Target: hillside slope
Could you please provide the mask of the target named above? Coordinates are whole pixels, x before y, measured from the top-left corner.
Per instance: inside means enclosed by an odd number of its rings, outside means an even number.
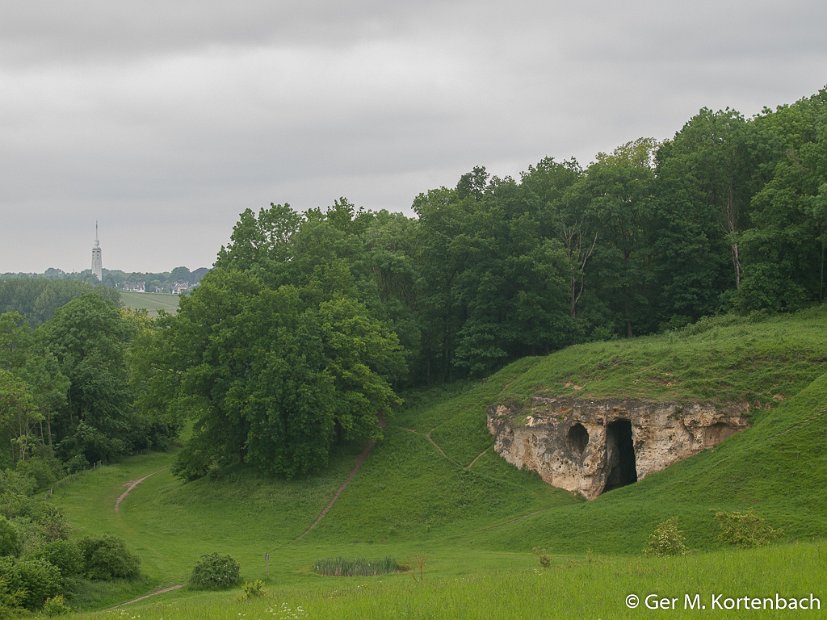
[[[389,419],[384,438],[317,528],[302,536],[350,472],[362,446],[341,450],[324,474],[307,480],[281,481],[264,478],[241,466],[213,478],[184,484],[169,474],[170,454],[145,455],[72,477],[55,489],[55,500],[66,510],[76,534],[115,533],[140,554],[146,581],[119,591],[89,594],[86,604],[103,605],[132,597],[140,588],[184,582],[199,555],[214,551],[230,553],[240,561],[246,577],[258,577],[263,570],[262,553],[271,552],[270,576],[281,584],[301,584],[313,579],[311,564],[320,557],[394,555],[407,564],[426,556],[429,570],[439,575],[470,575],[530,566],[536,562],[530,550],[541,547],[554,554],[639,554],[656,522],[676,515],[692,550],[719,548],[715,512],[751,509],[783,532],[782,541],[809,540],[827,536],[827,307],[791,316],[760,320],[717,319],[663,336],[572,347],[546,357],[524,358],[481,382],[411,394],[406,408]],[[504,400],[520,401],[538,393],[751,403],[753,426],[719,445],[637,483],[611,491],[590,502],[545,484],[535,474],[518,470],[494,453],[486,424],[486,408]],[[117,513],[113,505],[127,482],[153,474],[130,492]]]
[[[319,529],[318,537],[342,537],[354,532],[367,533],[372,541],[440,534],[508,549],[544,546],[570,552],[586,551],[638,552],[656,522],[677,515],[694,548],[712,548],[717,545],[714,512],[753,509],[792,539],[827,535],[827,376],[827,310],[820,308],[796,315],[762,320],[725,317],[662,336],[573,347],[543,358],[523,359],[459,395],[433,405],[409,409],[394,419],[386,442],[367,465],[357,484],[342,498]],[[541,484],[534,475],[517,471],[493,453],[485,421],[487,407],[499,401],[523,399],[535,394],[621,397],[751,403],[754,426],[717,447],[630,486],[610,492],[589,503]],[[352,539],[366,540],[365,533]]]

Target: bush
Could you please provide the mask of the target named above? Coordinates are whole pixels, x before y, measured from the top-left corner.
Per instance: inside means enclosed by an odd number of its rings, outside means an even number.
[[[545,549],[536,547],[532,551],[537,555],[540,565],[544,568],[549,568],[551,565],[551,557]]]
[[[36,610],[43,606],[46,600],[61,593],[62,583],[60,572],[57,568],[44,560],[38,559],[18,560],[6,557],[0,559],[0,582],[5,583],[5,591],[14,594],[20,606],[30,610]]]
[[[241,598],[244,600],[265,596],[264,583],[260,578],[256,580],[251,582],[244,582],[242,585],[242,589],[243,593]]]
[[[65,603],[64,595],[60,594],[51,598],[47,599],[43,607],[43,612],[50,617],[62,615],[71,612],[71,608]]]
[[[673,556],[686,554],[687,550],[684,537],[678,528],[677,517],[672,517],[658,524],[648,539],[647,545],[644,551],[644,555],[665,556]]]
[[[0,514],[0,556],[17,556],[20,552],[21,546],[20,537],[17,529],[14,524]]]
[[[37,532],[47,542],[68,539],[70,528],[68,521],[65,516],[56,506],[42,501],[32,503],[30,510],[31,519],[35,523]]]
[[[84,556],[78,544],[72,541],[60,540],[46,543],[34,552],[33,557],[45,560],[58,568],[64,578],[81,575],[84,572],[85,566]]]
[[[105,536],[101,538],[85,538],[78,542],[84,561],[84,573],[86,577],[95,580],[110,580],[119,578],[130,579],[139,577],[139,558],[127,550],[123,540],[113,536]]]
[[[766,524],[762,518],[755,514],[751,509],[745,512],[719,512],[714,515],[720,528],[719,540],[727,544],[742,547],[751,547],[764,545],[782,536],[782,530],[773,528]]]
[[[329,559],[317,560],[314,565],[314,571],[319,574],[330,576],[371,576],[400,571],[402,568],[395,559],[388,557],[381,560],[374,561],[370,561],[363,559],[347,559],[339,557],[334,559]]]
[[[240,583],[240,566],[231,556],[212,553],[201,557],[199,561],[194,568],[189,581],[189,586],[195,589],[201,589],[214,590],[232,588]]]
[[[20,474],[33,480],[37,490],[46,490],[64,475],[62,463],[51,454],[43,454],[23,461],[19,461],[16,465],[16,469]]]

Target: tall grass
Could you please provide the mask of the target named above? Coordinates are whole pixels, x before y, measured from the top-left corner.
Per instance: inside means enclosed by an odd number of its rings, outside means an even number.
[[[380,560],[350,559],[338,557],[333,559],[327,559],[317,560],[314,564],[314,571],[318,574],[328,576],[370,576],[383,575],[404,570],[394,558],[386,557]]]

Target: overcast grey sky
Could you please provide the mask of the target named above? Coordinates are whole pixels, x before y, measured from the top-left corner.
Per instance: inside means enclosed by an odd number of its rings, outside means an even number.
[[[514,175],[547,155],[588,164],[596,154],[642,136],[669,138],[701,107],[734,108],[747,115],[813,94],[827,82],[827,3],[822,0],[568,1],[435,1],[169,0],[0,1],[0,272],[41,272],[50,266],[76,272],[90,267],[95,221],[99,219],[104,268],[163,272],[177,266],[210,266],[241,211],[287,201],[297,210],[329,205],[340,195],[365,208],[407,211],[418,192],[455,184],[460,175],[480,163],[499,176]]]

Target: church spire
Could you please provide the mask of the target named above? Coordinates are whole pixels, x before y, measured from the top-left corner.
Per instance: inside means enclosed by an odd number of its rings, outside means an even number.
[[[98,234],[98,223],[96,220],[96,229],[95,244],[92,250],[92,264],[91,268],[92,274],[96,277],[98,281],[102,281],[102,252],[100,246]]]

